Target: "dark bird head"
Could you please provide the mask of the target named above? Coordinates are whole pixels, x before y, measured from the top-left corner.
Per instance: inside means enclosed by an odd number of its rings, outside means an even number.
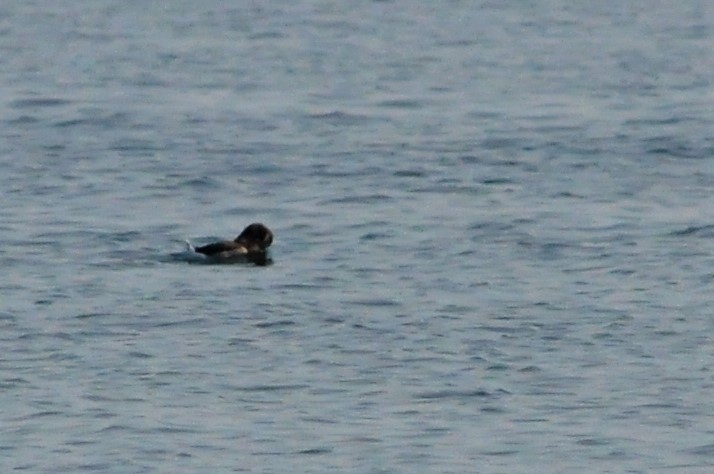
[[[235,242],[243,245],[250,251],[264,251],[272,244],[273,238],[273,234],[267,227],[260,223],[253,223],[246,227],[238,237],[236,237]]]

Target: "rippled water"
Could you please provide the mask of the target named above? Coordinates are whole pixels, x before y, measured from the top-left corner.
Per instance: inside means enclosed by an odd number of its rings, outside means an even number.
[[[213,2],[5,2],[0,8],[0,82],[2,86],[0,248],[0,464],[5,472],[708,472],[714,467],[714,390],[711,293],[714,271],[713,10],[710,2],[492,2]],[[197,265],[177,256],[184,243],[232,237],[252,221],[262,221],[274,230],[273,266]]]

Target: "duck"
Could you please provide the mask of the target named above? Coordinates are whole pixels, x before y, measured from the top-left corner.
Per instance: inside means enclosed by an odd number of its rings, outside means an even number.
[[[252,223],[246,227],[234,240],[228,240],[211,243],[206,245],[194,248],[194,252],[204,255],[208,261],[215,263],[236,263],[247,262],[263,266],[268,264],[272,261],[268,258],[267,250],[273,242],[274,236],[272,231],[262,223]]]

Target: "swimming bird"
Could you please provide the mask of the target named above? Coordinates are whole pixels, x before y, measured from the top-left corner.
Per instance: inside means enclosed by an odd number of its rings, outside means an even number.
[[[261,223],[253,223],[248,226],[233,240],[222,241],[195,248],[195,252],[205,255],[209,261],[220,263],[230,263],[251,262],[257,265],[265,265],[271,262],[267,254],[267,248],[272,244],[274,236],[271,230]]]

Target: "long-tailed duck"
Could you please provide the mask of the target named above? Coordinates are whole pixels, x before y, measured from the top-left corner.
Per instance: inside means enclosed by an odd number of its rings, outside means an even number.
[[[232,263],[249,262],[259,265],[265,265],[271,262],[267,253],[267,248],[272,244],[273,238],[273,233],[264,225],[260,223],[253,223],[248,226],[233,240],[217,242],[195,248],[195,252],[205,255],[209,261],[220,263]]]

